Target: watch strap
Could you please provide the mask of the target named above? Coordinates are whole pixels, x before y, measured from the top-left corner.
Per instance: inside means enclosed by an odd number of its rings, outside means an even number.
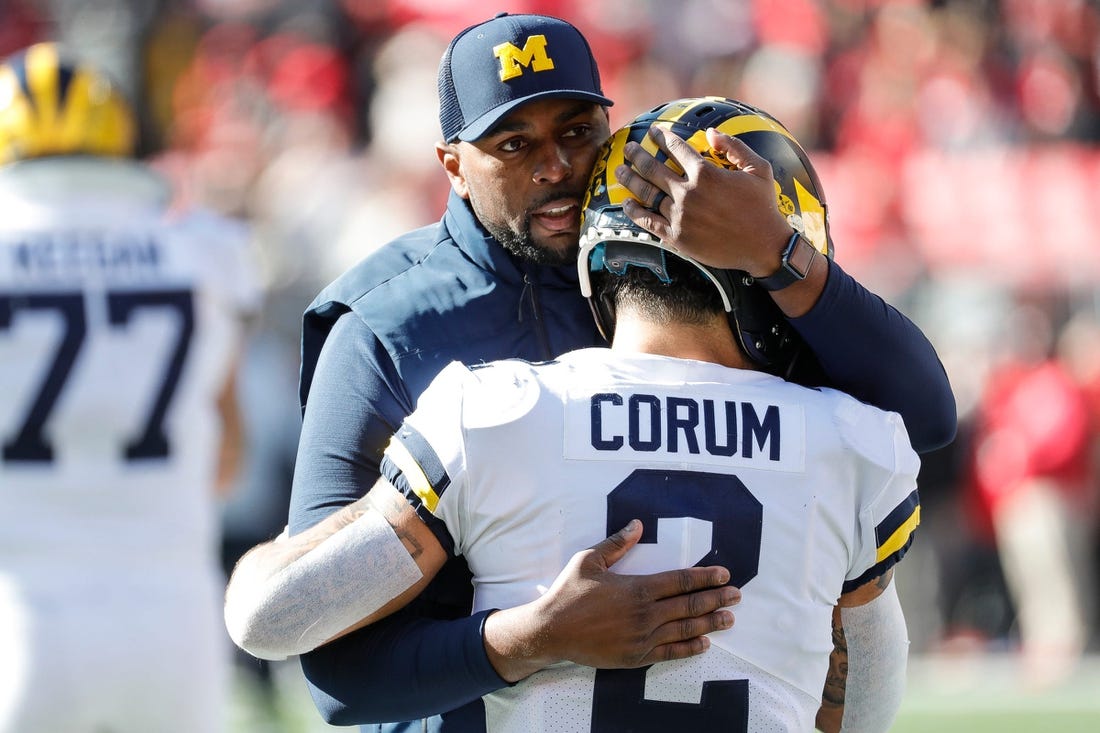
[[[776,291],[787,287],[806,278],[819,252],[801,232],[795,231],[788,240],[782,254],[780,267],[772,274],[763,278],[754,278],[755,283],[769,291]]]

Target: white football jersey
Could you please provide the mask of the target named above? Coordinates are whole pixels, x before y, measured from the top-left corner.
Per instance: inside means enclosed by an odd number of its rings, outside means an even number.
[[[571,556],[638,518],[644,524],[644,539],[613,569],[623,573],[647,573],[695,565],[724,565],[743,592],[732,629],[710,634],[711,648],[702,656],[638,670],[596,670],[572,664],[559,664],[486,698],[488,731],[714,730],[767,732],[813,730],[831,652],[831,613],[838,596],[883,572],[905,553],[920,515],[916,479],[919,463],[900,418],[830,389],[807,389],[766,374],[687,360],[586,348],[539,366],[515,360],[474,368],[452,363],[432,384],[387,449],[382,471],[401,489],[453,554],[466,556],[474,576],[476,609],[512,607],[535,599],[549,587]]]
[[[259,276],[249,255],[247,231],[238,224],[212,214],[171,212],[164,183],[136,163],[98,159],[63,158],[26,161],[0,170],[0,413],[0,515],[8,519],[0,537],[0,557],[95,582],[74,558],[103,561],[117,573],[132,564],[136,574],[194,566],[196,552],[207,558],[216,547],[217,509],[211,494],[221,435],[216,403],[242,338],[242,316],[259,307]]]

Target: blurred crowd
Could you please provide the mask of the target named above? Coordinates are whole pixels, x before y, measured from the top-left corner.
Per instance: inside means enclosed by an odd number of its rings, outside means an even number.
[[[934,341],[951,379],[960,409],[959,439],[925,459],[921,487],[925,515],[908,575],[899,577],[915,652],[965,648],[1020,648],[1067,659],[1095,642],[1100,476],[1096,464],[1100,419],[1100,251],[1094,229],[1100,184],[1100,5],[1089,0],[624,0],[501,0],[495,5],[446,0],[0,0],[0,54],[43,38],[62,38],[115,74],[141,110],[144,155],[176,183],[180,201],[201,203],[250,222],[263,264],[269,302],[241,381],[251,432],[250,468],[226,511],[227,559],[279,530],[283,523],[297,428],[296,375],[299,316],[319,287],[395,234],[437,219],[449,186],[436,161],[436,64],[450,36],[498,10],[546,13],[568,18],[590,38],[610,98],[613,128],[661,102],[682,96],[717,95],[738,98],[772,112],[810,151],[826,190],[839,263],[914,319]]]

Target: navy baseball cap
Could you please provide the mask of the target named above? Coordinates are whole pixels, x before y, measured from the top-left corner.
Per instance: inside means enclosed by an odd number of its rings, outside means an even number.
[[[545,15],[500,13],[493,18],[463,30],[449,44],[441,60],[438,73],[439,113],[444,141],[476,141],[514,109],[529,101],[546,98],[574,98],[608,106],[614,103],[603,95],[598,69],[587,40],[574,26],[562,20]]]

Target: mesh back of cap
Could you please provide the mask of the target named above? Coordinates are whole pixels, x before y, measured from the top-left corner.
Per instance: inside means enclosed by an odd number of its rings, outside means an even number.
[[[444,140],[449,142],[457,136],[464,126],[464,121],[462,113],[454,87],[451,68],[451,58],[454,41],[448,46],[441,60],[438,75],[439,116],[441,129]]]

